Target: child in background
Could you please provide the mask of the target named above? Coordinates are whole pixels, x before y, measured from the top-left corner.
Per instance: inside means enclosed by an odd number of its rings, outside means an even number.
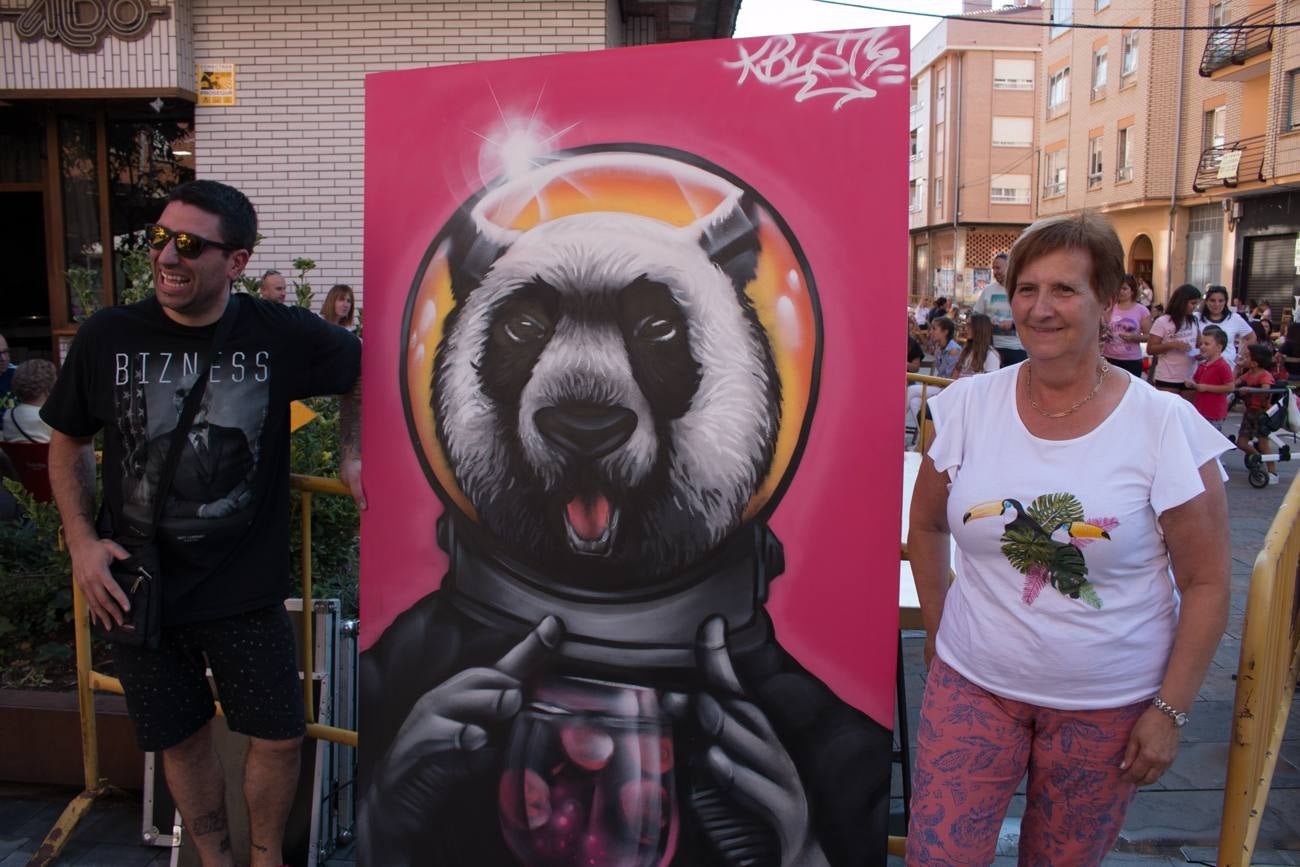
[[[1227,345],[1228,336],[1224,330],[1214,325],[1207,325],[1201,333],[1199,344],[1201,360],[1192,377],[1185,382],[1186,388],[1195,392],[1193,396],[1193,403],[1200,414],[1216,428],[1220,429],[1228,411],[1228,395],[1235,389],[1234,372],[1222,355]]]
[[[1272,399],[1268,393],[1244,393],[1245,410],[1237,438],[1237,445],[1247,455],[1246,460],[1248,467],[1258,466],[1261,462],[1261,455],[1271,454],[1272,444],[1263,428],[1263,422]],[[1248,345],[1247,370],[1238,380],[1238,388],[1272,388],[1276,381],[1269,370],[1272,363],[1274,352],[1272,346],[1256,343]],[[1269,472],[1269,484],[1277,484],[1279,480],[1278,474]],[[1253,444],[1258,438],[1259,448]]]

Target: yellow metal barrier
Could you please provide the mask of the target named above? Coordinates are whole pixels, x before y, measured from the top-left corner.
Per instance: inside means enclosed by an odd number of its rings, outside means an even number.
[[[43,867],[54,862],[66,844],[77,824],[88,812],[96,799],[113,790],[100,775],[94,700],[94,691],[122,694],[120,680],[93,670],[87,601],[73,582],[74,629],[85,789],[67,806],[30,861],[27,867]],[[314,654],[311,539],[313,494],[351,496],[347,484],[337,479],[291,475],[290,488],[301,492],[302,538],[303,606],[301,659],[307,676],[303,678],[303,695],[308,737],[334,742],[355,748],[359,744],[356,731],[316,723],[312,699],[313,682],[310,674],[315,668]],[[218,703],[216,712],[223,713]]]
[[[1300,562],[1300,479],[1294,480],[1269,530],[1252,571],[1239,664],[1218,858],[1222,867],[1249,867],[1257,840],[1300,669],[1300,597],[1297,593]]]
[[[933,435],[933,426],[926,416],[926,407],[931,387],[936,392],[952,382],[952,379],[945,378],[915,373],[906,373],[906,380],[908,385],[921,384],[921,408],[917,418],[917,437],[918,451],[924,454]]]

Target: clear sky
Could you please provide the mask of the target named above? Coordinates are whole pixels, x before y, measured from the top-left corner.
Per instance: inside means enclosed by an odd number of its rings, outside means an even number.
[[[915,44],[937,23],[937,19],[898,13],[886,13],[863,10],[809,0],[742,0],[734,35],[738,37],[761,36],[786,33],[906,25],[912,26],[911,44]],[[862,0],[870,5],[943,14],[961,13],[962,0]]]

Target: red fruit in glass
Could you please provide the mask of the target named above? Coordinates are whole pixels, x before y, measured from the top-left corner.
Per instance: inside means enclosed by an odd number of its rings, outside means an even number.
[[[654,690],[639,686],[575,678],[554,678],[539,685],[513,724],[499,786],[500,826],[506,843],[524,867],[663,867],[670,862],[676,849],[678,816],[672,768],[672,723],[661,710]]]

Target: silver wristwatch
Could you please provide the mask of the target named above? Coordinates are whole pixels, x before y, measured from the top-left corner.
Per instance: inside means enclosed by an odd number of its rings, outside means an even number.
[[[1179,711],[1170,705],[1157,695],[1152,701],[1153,706],[1172,720],[1175,726],[1180,728],[1186,725],[1188,721],[1188,715],[1184,712]]]

